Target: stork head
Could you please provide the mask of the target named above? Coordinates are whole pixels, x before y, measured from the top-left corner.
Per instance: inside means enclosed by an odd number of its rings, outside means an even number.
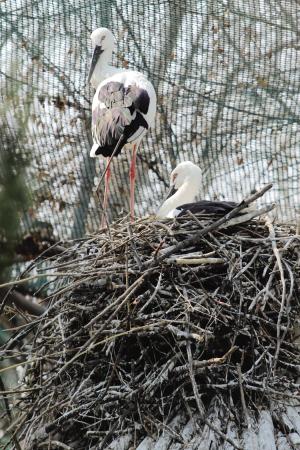
[[[109,50],[113,51],[115,44],[115,39],[112,33],[109,29],[102,27],[95,29],[91,34],[91,40],[94,47],[95,49],[98,45],[102,50],[102,51]]]
[[[178,164],[171,174],[170,179],[170,187],[173,192],[169,194],[169,198],[172,195],[184,185],[187,184],[192,188],[193,192],[195,191],[199,192],[202,182],[202,172],[200,168],[196,165],[190,161],[185,161]]]
[[[91,62],[88,78],[88,82],[90,82],[92,76],[95,69],[97,63],[101,54],[107,54],[107,59],[110,58],[115,46],[115,39],[111,31],[107,28],[101,27],[93,31],[91,35],[91,39],[94,49]]]
[[[186,162],[179,163],[172,172],[170,178],[170,188],[166,198],[162,205],[160,207],[157,213],[157,217],[171,217],[169,214],[177,207],[187,203],[190,203],[194,201],[202,186],[202,172],[199,167],[190,161],[184,161]]]

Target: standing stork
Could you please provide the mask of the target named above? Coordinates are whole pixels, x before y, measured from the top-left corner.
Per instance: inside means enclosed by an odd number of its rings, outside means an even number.
[[[156,94],[153,86],[149,80],[140,72],[113,67],[110,63],[115,45],[114,37],[111,31],[106,28],[98,28],[90,35],[94,49],[88,79],[96,90],[92,105],[92,130],[93,144],[90,154],[91,158],[100,155],[108,158],[105,173],[105,187],[103,209],[106,210],[109,191],[109,183],[111,174],[110,167],[111,159],[119,154],[124,146],[132,146],[132,156],[130,170],[130,216],[132,221],[134,214],[134,195],[136,171],[136,153],[142,139],[154,122],[156,110]]]

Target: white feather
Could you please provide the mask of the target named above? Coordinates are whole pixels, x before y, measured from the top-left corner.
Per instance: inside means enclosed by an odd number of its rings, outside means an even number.
[[[94,158],[97,157],[96,152],[97,148],[98,150],[99,144],[95,143],[94,143],[90,151],[90,157]]]
[[[202,173],[201,169],[190,161],[181,163],[172,171],[170,185],[175,187],[177,189],[176,193],[169,198],[162,204],[157,213],[157,218],[169,218],[176,217],[179,212],[176,208],[184,204],[194,202],[202,186]]]

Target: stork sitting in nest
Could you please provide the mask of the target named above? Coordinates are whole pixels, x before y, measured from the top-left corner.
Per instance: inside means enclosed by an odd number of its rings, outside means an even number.
[[[177,165],[177,166],[172,172],[170,178],[170,188],[166,199],[160,207],[157,213],[157,218],[172,218],[184,215],[189,211],[194,214],[200,213],[207,214],[225,215],[239,205],[238,203],[230,201],[208,201],[206,200],[194,201],[202,188],[202,172],[200,168],[190,161],[186,161]],[[246,212],[246,207],[242,212]]]

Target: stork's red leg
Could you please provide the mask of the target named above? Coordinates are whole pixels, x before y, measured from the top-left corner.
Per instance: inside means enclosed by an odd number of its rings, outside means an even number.
[[[105,187],[103,205],[102,204],[104,213],[102,217],[101,226],[102,227],[104,227],[106,223],[106,218],[105,218],[107,207],[109,191],[109,184],[111,176],[111,172],[110,165],[111,160],[109,159],[107,159],[107,163],[105,177]]]
[[[133,148],[132,157],[130,169],[130,218],[132,222],[134,219],[134,198],[135,188],[136,168],[136,155],[137,147],[134,143]]]

